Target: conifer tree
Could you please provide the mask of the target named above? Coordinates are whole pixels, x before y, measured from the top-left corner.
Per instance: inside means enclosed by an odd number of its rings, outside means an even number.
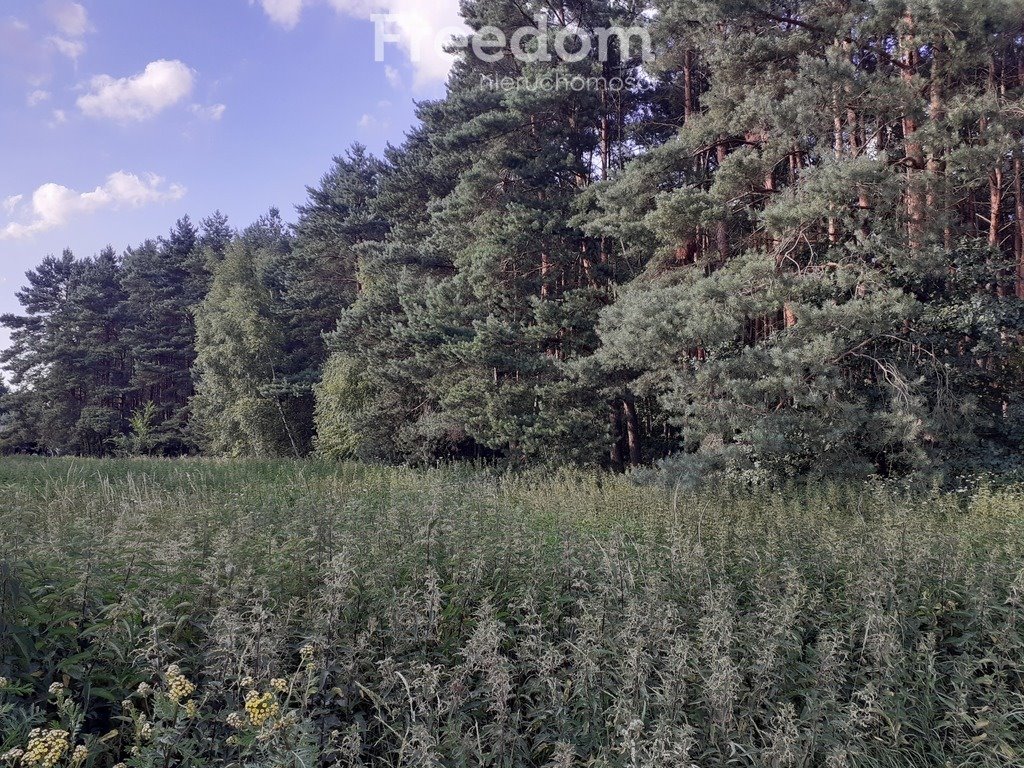
[[[155,436],[158,453],[181,454],[192,449],[187,434],[189,401],[194,393],[190,370],[195,358],[195,330],[193,312],[205,293],[208,277],[205,264],[198,254],[199,233],[187,216],[178,221],[167,237],[128,250],[124,259],[124,285],[127,292],[127,312],[131,322],[126,337],[132,351],[133,365],[132,383],[138,404],[154,403],[157,409]]]
[[[1008,224],[1006,178],[1022,134],[1012,100],[1021,92],[1019,3],[954,5],[849,2],[682,2],[661,4],[664,48],[691,51],[705,86],[678,138],[638,160],[604,196],[608,236],[631,230],[649,260],[646,272],[603,317],[601,359],[610,375],[632,377],[635,392],[656,396],[681,434],[683,453],[675,462],[695,477],[714,466],[754,476],[911,471],[941,463],[958,467],[1006,459],[1019,429],[1020,303],[1010,300],[1016,234]]]

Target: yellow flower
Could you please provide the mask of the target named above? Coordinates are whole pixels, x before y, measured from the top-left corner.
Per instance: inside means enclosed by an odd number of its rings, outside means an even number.
[[[0,689],[4,689],[10,687],[10,681],[5,677],[0,677]]]
[[[15,764],[19,762],[25,754],[23,749],[18,748],[10,750],[2,755],[0,758],[4,763]]]
[[[185,707],[185,713],[188,718],[196,718],[198,715],[198,707],[195,701],[188,701]]]
[[[88,757],[88,749],[83,745],[75,746],[72,756],[72,763],[77,765],[85,761]]]
[[[168,696],[174,703],[178,704],[192,696],[195,692],[196,686],[183,675],[178,665],[172,665],[167,669],[166,678],[168,686]]]
[[[30,740],[24,755],[24,761],[27,765],[42,768],[53,768],[63,757],[70,747],[70,736],[67,731],[34,729],[30,735]]]
[[[272,693],[259,694],[255,691],[250,691],[245,698],[245,709],[253,726],[260,728],[269,720],[277,716],[280,710],[279,705]]]
[[[231,712],[227,717],[226,721],[228,726],[234,729],[239,730],[245,728],[246,724],[245,717],[239,713],[235,712]]]
[[[279,693],[287,693],[289,688],[289,684],[287,680],[282,678],[276,678],[271,680],[270,686],[275,691]]]

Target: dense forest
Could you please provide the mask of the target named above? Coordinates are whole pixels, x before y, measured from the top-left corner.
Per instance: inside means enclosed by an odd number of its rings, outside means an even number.
[[[613,55],[609,61],[484,61],[467,51],[459,56],[444,99],[418,104],[418,126],[378,159],[358,145],[337,159],[288,225],[276,209],[240,231],[218,213],[196,224],[184,217],[166,235],[116,254],[47,256],[18,295],[24,314],[3,316],[13,343],[1,356],[11,386],[0,401],[4,451],[101,455],[320,456],[411,463],[469,459],[513,465],[661,466],[683,478],[722,473],[745,479],[1001,471],[1016,465],[1024,437],[1024,4],[1019,0],[564,0],[464,0],[467,24],[514,30],[543,9],[552,29],[648,26],[655,42],[655,62]],[[528,80],[559,76],[630,87],[536,88]],[[494,88],[495,76],[521,78],[513,89]]]

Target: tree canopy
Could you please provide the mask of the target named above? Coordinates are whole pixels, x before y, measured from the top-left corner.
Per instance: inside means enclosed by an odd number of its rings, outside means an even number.
[[[654,39],[655,60],[613,43],[605,60],[476,56],[471,45],[458,56],[444,99],[418,104],[418,125],[377,159],[359,145],[338,156],[287,226],[277,210],[238,233],[218,213],[196,227],[185,217],[163,238],[88,259],[49,256],[27,276],[22,314],[2,317],[13,343],[2,356],[12,387],[2,398],[0,423],[5,449],[101,455],[140,447],[158,454],[306,455],[413,463],[477,459],[511,466],[572,465],[619,469],[656,463],[683,479],[722,473],[756,482],[780,478],[998,471],[1017,465],[1024,432],[1024,1],[938,3],[916,0],[597,0],[584,3],[478,0],[462,4],[472,36],[513,31],[541,12],[551,34],[570,28],[594,38],[610,27],[644,27]]]

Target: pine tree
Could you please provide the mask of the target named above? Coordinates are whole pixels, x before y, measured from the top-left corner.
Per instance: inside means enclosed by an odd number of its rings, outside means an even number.
[[[30,284],[17,294],[27,314],[23,316],[6,315],[0,321],[12,330],[12,345],[2,356],[17,389],[6,397],[7,407],[18,417],[5,433],[3,442],[21,450],[40,450],[57,454],[103,455],[110,452],[122,428],[128,395],[128,352],[123,338],[125,295],[121,286],[118,260],[111,248],[94,258],[77,262],[69,250],[60,258],[49,257],[27,276]]]
[[[671,2],[662,7],[663,47],[688,51],[704,85],[678,138],[638,160],[604,196],[606,234],[630,232],[646,251],[647,271],[603,317],[601,362],[610,375],[631,378],[636,393],[657,397],[682,437],[684,453],[674,462],[695,478],[714,466],[754,476],[892,472],[1005,458],[1019,430],[1016,339],[1021,331],[1019,303],[1007,301],[1013,236],[1005,223],[1006,170],[1011,160],[1009,136],[1019,136],[1008,89],[1021,87],[1020,70],[1019,18],[996,5],[881,4],[849,2]]]
[[[174,455],[188,452],[192,447],[187,431],[189,418],[188,403],[194,391],[190,371],[195,358],[195,329],[193,311],[203,297],[209,280],[205,261],[199,257],[199,233],[186,216],[179,220],[168,236],[156,242],[148,241],[137,248],[129,249],[124,258],[124,285],[128,294],[127,311],[131,321],[126,337],[132,350],[133,364],[132,384],[136,394],[136,404],[155,403],[157,410],[155,437],[159,453]]]
[[[391,325],[378,335],[388,356],[359,368],[387,380],[369,385],[385,410],[402,420],[388,430],[397,440],[390,450],[407,457],[502,455],[512,461],[565,460],[600,464],[607,454],[606,393],[584,385],[565,366],[597,346],[593,330],[598,310],[610,300],[610,283],[616,268],[599,239],[589,238],[572,220],[584,210],[587,186],[601,179],[623,155],[625,116],[633,111],[632,93],[531,87],[539,80],[617,73],[625,79],[637,62],[608,62],[595,72],[592,62],[525,64],[507,57],[496,65],[467,54],[456,68],[446,101],[421,109],[425,127],[412,138],[384,186],[381,205],[386,207],[389,183],[417,201],[427,192],[426,211],[392,234],[367,265],[368,271],[389,271]],[[619,22],[639,23],[642,4],[547,5],[481,1],[464,6],[468,23],[476,30],[491,24],[512,33],[535,13],[545,13],[553,30],[577,23],[584,30]],[[339,348],[357,360],[362,352],[344,339],[370,298],[340,324]],[[529,81],[508,92],[487,85],[505,76],[526,77]],[[413,192],[403,180],[422,176],[444,179]],[[628,18],[615,19],[614,5]]]

